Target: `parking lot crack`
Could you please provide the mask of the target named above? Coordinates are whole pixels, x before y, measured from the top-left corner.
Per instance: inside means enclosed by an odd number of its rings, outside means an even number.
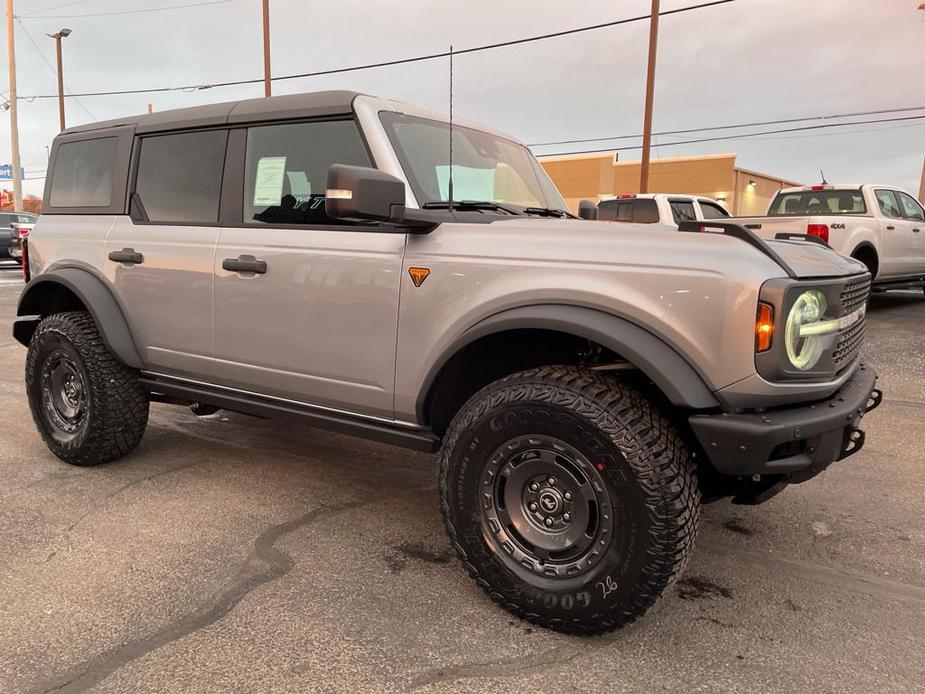
[[[322,506],[293,519],[271,526],[259,535],[230,586],[213,600],[182,618],[145,637],[122,644],[73,667],[70,672],[56,678],[57,682],[34,687],[33,692],[81,692],[90,689],[124,666],[190,634],[215,623],[227,615],[247,596],[260,587],[284,576],[295,566],[295,560],[274,545],[286,536],[335,514],[384,501],[381,496],[373,500],[358,500]]]
[[[566,665],[578,658],[583,652],[574,647],[563,645],[544,652],[486,662],[464,663],[455,666],[434,668],[418,675],[410,682],[409,689],[419,689],[430,686],[446,684],[466,679],[483,678],[504,678],[527,675]]]

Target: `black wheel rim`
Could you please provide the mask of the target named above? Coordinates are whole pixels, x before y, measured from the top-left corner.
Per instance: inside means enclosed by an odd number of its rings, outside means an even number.
[[[613,517],[610,495],[598,469],[574,448],[556,438],[545,436],[522,436],[508,441],[493,454],[481,478],[481,506],[483,526],[490,544],[497,555],[513,569],[551,578],[568,578],[578,576],[592,569],[605,555],[612,539]]]
[[[44,360],[41,371],[41,386],[42,406],[46,420],[51,426],[53,435],[62,440],[70,440],[78,435],[86,422],[87,398],[86,382],[81,371],[69,353],[58,348],[49,354]]]

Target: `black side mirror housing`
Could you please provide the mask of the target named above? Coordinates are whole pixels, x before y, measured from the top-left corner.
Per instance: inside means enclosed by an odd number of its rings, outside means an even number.
[[[325,197],[325,212],[331,218],[350,220],[361,220],[400,223],[404,220],[406,194],[404,182],[394,176],[373,168],[339,164],[330,165],[327,177],[327,189]]]
[[[581,219],[590,220],[597,220],[599,213],[598,205],[590,200],[584,199],[579,202],[578,211],[578,215]]]

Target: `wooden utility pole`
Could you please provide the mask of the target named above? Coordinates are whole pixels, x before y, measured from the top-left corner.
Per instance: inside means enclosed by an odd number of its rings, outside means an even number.
[[[919,197],[919,201],[925,204],[925,159],[923,159],[923,164],[922,175],[920,180]]]
[[[22,210],[22,188],[21,165],[19,146],[18,123],[18,104],[15,65],[13,0],[6,0],[9,77],[9,104],[12,158],[13,204],[14,211]]]
[[[62,62],[62,53],[61,36],[59,32],[59,35],[55,37],[56,47],[57,80],[58,86],[58,96],[59,114],[60,130],[64,131],[66,128],[63,75]]]
[[[647,76],[644,119],[642,152],[640,176],[640,193],[648,193],[648,188],[650,153],[655,76],[659,11],[659,0],[652,0],[652,7],[650,21]]]
[[[270,36],[269,13],[269,0],[263,0],[263,40],[264,62],[264,77],[265,97],[271,96],[271,74],[270,51]]]
[[[56,43],[57,76],[58,96],[60,130],[62,131],[66,130],[64,95],[63,69],[62,64],[62,39],[68,36],[72,33],[70,29],[65,28],[53,34],[48,34],[48,36],[54,39]]]

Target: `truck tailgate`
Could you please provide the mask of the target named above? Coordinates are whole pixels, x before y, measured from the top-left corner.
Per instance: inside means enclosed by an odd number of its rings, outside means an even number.
[[[811,217],[805,216],[776,216],[766,217],[733,217],[728,220],[745,226],[764,239],[773,240],[777,234],[783,233],[806,234],[808,225]]]

